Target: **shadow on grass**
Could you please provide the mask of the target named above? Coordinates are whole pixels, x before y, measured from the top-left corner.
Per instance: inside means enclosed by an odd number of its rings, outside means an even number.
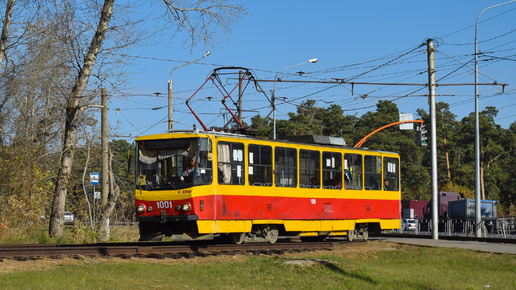
[[[341,275],[356,279],[372,284],[377,285],[378,283],[369,276],[363,275],[356,273],[346,271],[342,269],[334,264],[327,261],[321,260],[310,260],[312,261],[320,264],[332,271]]]

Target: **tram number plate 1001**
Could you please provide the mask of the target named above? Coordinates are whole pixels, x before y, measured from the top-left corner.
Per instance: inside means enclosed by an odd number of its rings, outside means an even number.
[[[172,201],[158,201],[156,205],[158,209],[166,209],[173,208],[173,206]]]

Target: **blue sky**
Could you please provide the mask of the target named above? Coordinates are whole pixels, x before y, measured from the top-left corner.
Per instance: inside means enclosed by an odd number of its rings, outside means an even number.
[[[273,80],[277,72],[282,80],[329,81],[335,78],[358,82],[387,83],[428,83],[426,46],[420,46],[429,38],[434,39],[437,51],[435,56],[436,78],[440,84],[474,83],[474,24],[479,13],[484,9],[504,1],[241,1],[248,15],[233,25],[231,34],[219,44],[212,48],[189,49],[182,46],[182,34],[176,35],[171,44],[168,34],[154,40],[156,44],[130,53],[139,56],[129,70],[133,71],[130,88],[124,91],[125,99],[119,94],[111,95],[109,119],[110,125],[117,130],[119,136],[134,136],[161,133],[167,131],[167,82],[172,69],[186,62],[199,58],[209,49],[212,54],[201,61],[174,70],[172,77],[174,88],[174,128],[184,130],[200,126],[184,103],[200,87],[215,68],[223,66],[248,67],[256,79]],[[479,86],[480,110],[487,106],[495,106],[500,110],[496,122],[506,129],[516,120],[516,2],[488,10],[481,15],[478,30],[479,50],[485,53],[479,57],[479,83],[508,83],[503,95],[500,86]],[[401,112],[415,114],[418,107],[428,111],[427,88],[415,86],[345,85],[294,83],[276,83],[276,95],[282,98],[277,107],[277,119],[284,119],[302,102],[308,99],[317,100],[316,106],[327,107],[332,104],[340,105],[347,114],[360,116],[369,111],[375,111],[378,100],[391,100],[397,104]],[[227,115],[223,113],[222,96],[210,82],[191,100],[191,105],[207,127],[222,126]],[[474,110],[474,86],[437,87],[437,101],[448,102],[458,121]],[[262,82],[260,86],[266,91],[261,94],[249,86],[244,95],[244,120],[250,123],[250,117],[259,114],[264,117],[272,110],[266,96],[270,97],[274,84]],[[307,63],[291,69],[282,70],[313,58],[319,59],[315,64]],[[232,89],[235,84],[235,80],[222,76],[223,83]],[[302,77],[295,73],[300,71],[306,72]],[[118,115],[113,108],[120,108]],[[161,93],[157,98],[155,92]]]

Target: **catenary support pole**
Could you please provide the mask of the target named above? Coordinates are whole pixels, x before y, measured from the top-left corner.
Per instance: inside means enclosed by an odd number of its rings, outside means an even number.
[[[172,80],[169,80],[168,85],[168,129],[169,131],[173,131],[173,85]]]
[[[438,209],[439,211],[438,202],[437,163],[436,131],[436,104],[435,93],[436,89],[435,74],[434,51],[433,39],[428,39],[427,42],[428,66],[429,88],[430,121],[431,129],[430,128],[431,136],[431,182],[432,202],[431,206],[432,210],[432,239],[438,239]]]

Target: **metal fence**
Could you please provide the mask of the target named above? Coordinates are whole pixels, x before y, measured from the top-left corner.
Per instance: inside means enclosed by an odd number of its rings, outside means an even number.
[[[489,220],[482,220],[480,225],[483,238],[484,237],[501,238],[516,239],[516,218],[512,217],[500,218]],[[440,235],[453,236],[475,236],[475,220],[471,219],[439,219],[438,224],[438,231]],[[402,222],[402,228],[398,231],[405,234],[410,233],[419,234],[432,233],[432,223],[430,219],[421,219],[416,221],[416,229],[408,231],[403,229],[403,219]]]

